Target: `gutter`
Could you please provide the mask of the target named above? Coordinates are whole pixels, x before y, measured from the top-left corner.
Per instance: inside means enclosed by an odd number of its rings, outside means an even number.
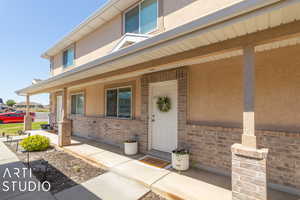
[[[170,41],[181,36],[183,36],[196,31],[200,29],[204,29],[208,27],[225,21],[236,17],[240,15],[248,13],[257,9],[272,5],[281,1],[279,0],[246,0],[236,3],[230,6],[217,11],[186,24],[165,32],[133,45],[102,57],[95,60],[86,64],[79,66],[72,70],[63,73],[40,82],[36,84],[17,91],[16,90],[16,94],[21,95],[25,95],[29,93],[35,93],[29,90],[39,89],[47,84],[66,78],[91,69],[118,59],[123,57],[128,56],[146,49],[168,41]],[[299,2],[300,0],[288,0],[280,2],[284,3],[288,3]],[[111,72],[117,67],[111,66],[109,68]]]

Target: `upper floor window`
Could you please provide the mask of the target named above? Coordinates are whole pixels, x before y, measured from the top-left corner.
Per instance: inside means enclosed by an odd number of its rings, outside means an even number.
[[[74,48],[72,48],[74,47],[70,48],[64,51],[63,54],[63,66],[65,67],[72,66],[74,63],[74,56],[75,56],[74,52]]]
[[[51,57],[50,60],[50,72],[53,71],[54,65],[53,57]]]
[[[158,0],[143,0],[143,1],[139,3],[139,4],[132,8],[124,14],[124,28],[125,33],[129,33],[146,34],[150,32],[155,30],[157,28],[158,10]]]

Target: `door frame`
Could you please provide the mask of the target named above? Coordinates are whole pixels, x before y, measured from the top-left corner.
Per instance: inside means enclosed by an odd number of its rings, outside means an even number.
[[[153,87],[159,85],[163,86],[164,85],[168,85],[171,83],[176,84],[176,86],[177,92],[176,90],[177,97],[177,128],[176,132],[177,148],[179,143],[178,140],[179,140],[178,131],[179,126],[178,121],[179,114],[178,109],[179,106],[178,105],[179,104],[178,99],[178,94],[179,96],[178,89],[178,80],[167,80],[169,81],[165,81],[149,83],[149,89],[148,106],[148,143],[148,149],[149,151],[153,149],[152,146],[152,137],[153,133],[152,128],[152,123],[151,118],[153,106],[153,96],[152,98],[153,92]]]
[[[61,95],[56,95],[56,108],[55,106],[56,110],[56,123],[62,122],[61,121],[63,116],[62,115],[62,105],[63,101],[62,103],[63,99],[63,96]],[[61,100],[61,106],[60,110],[61,108],[60,114],[60,118],[61,118],[59,122],[58,116],[59,112],[58,114],[58,101],[59,97]]]

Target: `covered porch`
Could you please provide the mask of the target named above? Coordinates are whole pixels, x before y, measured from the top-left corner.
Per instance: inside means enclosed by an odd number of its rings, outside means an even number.
[[[231,176],[232,199],[273,199],[267,192],[269,187],[299,195],[300,185],[300,153],[298,147],[300,143],[299,128],[299,115],[296,111],[299,106],[299,60],[296,53],[299,52],[300,32],[299,14],[297,10],[300,6],[300,1],[281,1],[262,8],[218,21],[212,24],[205,22],[218,14],[213,14],[186,26],[191,31],[157,45],[154,37],[120,51],[128,55],[115,59],[111,58],[114,54],[94,63],[53,78],[23,90],[18,93],[27,96],[28,102],[30,95],[46,92],[51,93],[52,117],[58,128],[58,146],[67,146],[71,145],[71,134],[119,146],[126,140],[137,136],[139,140],[139,151],[146,154],[153,149],[169,151],[172,147],[184,147],[190,149],[192,162],[199,168],[219,174]],[[124,87],[131,88],[130,118],[125,119],[107,116],[107,91]],[[170,126],[166,121],[158,126],[153,125],[158,115],[153,112],[153,98],[171,91],[175,92],[166,94],[177,104],[173,109],[172,122]],[[72,114],[72,96],[78,95],[83,100],[78,108],[81,112]],[[169,88],[155,96],[155,84],[161,84],[156,88]],[[159,136],[171,129],[169,140]],[[149,44],[148,48],[138,51],[144,43]],[[29,121],[25,120],[25,129],[30,130]],[[174,80],[176,86],[163,84]],[[159,138],[154,141],[155,132]]]

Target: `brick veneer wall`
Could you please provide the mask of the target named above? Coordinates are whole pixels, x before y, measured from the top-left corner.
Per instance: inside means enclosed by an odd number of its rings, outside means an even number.
[[[141,152],[145,152],[146,146],[145,139],[146,137],[143,132],[143,125],[142,121],[138,120],[117,119],[113,118],[109,118],[93,116],[76,116],[74,115],[69,117],[72,121],[72,131],[74,135],[100,141],[121,147],[123,147],[123,143],[125,140],[132,139],[137,135],[139,140],[139,147]]]
[[[300,133],[291,133],[257,130],[256,132],[259,148],[268,148],[269,152],[267,166],[268,182],[294,188],[300,190]],[[235,128],[210,127],[197,125],[188,125],[187,126],[187,136],[191,151],[191,160],[205,167],[218,170],[228,174],[231,174],[231,146],[236,143],[241,143],[241,139],[242,129]]]

